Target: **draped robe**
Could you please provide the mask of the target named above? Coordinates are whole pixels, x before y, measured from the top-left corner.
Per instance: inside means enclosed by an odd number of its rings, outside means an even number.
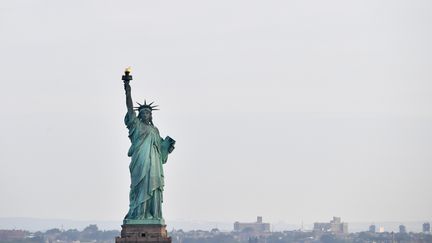
[[[168,154],[168,146],[160,136],[158,130],[155,126],[142,122],[136,115],[134,111],[126,113],[125,119],[125,123],[129,131],[129,136],[131,145],[127,155],[132,158],[129,166],[131,177],[129,213],[124,217],[127,220],[163,219],[162,214],[161,205],[163,200],[164,174],[162,164],[166,163]]]

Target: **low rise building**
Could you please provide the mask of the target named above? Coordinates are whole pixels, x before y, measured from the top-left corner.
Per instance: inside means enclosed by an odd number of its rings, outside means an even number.
[[[12,241],[16,240],[16,241],[25,239],[25,238],[28,233],[28,232],[21,230],[0,230],[0,242],[5,241]]]
[[[270,230],[270,224],[268,223],[263,223],[262,218],[263,217],[259,216],[257,217],[257,221],[252,223],[247,223],[235,222],[234,225],[234,231],[237,232],[251,231],[259,233],[260,232],[269,232]]]
[[[314,226],[313,231],[318,233],[321,232],[329,232],[337,234],[347,234],[348,232],[348,224],[346,223],[341,222],[341,218],[339,217],[333,217],[333,219],[328,223],[322,223],[318,222],[314,223]]]

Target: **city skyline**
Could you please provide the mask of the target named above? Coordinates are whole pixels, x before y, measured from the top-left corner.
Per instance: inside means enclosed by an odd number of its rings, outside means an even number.
[[[96,225],[102,230],[120,230],[121,220],[111,221],[83,220],[59,219],[21,218],[0,218],[0,230],[26,230],[31,232],[44,231],[55,228],[62,230],[66,230],[75,229],[82,230],[89,225]],[[347,222],[344,220],[348,225],[348,233],[366,232],[371,231],[371,227],[374,226],[374,231],[378,233],[380,230],[384,232],[397,232],[402,224],[408,232],[418,233],[424,231],[425,224],[430,224],[430,220],[418,221],[401,221],[387,222],[383,221],[355,222]],[[213,229],[217,229],[223,232],[228,232],[235,231],[235,225],[239,223],[254,224],[254,219],[250,218],[249,220],[242,222],[237,221],[227,222],[204,220],[167,220],[167,228],[169,231],[178,230],[192,231],[197,230],[211,231]],[[286,221],[268,221],[264,218],[264,223],[269,225],[270,232],[293,231],[301,231],[310,232],[314,231],[315,224],[324,224],[329,223],[330,219],[326,221],[320,221],[291,223]]]

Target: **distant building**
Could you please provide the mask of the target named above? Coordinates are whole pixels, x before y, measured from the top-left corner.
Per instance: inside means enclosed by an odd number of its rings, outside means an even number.
[[[369,232],[372,233],[376,233],[376,226],[374,225],[370,225],[369,228]]]
[[[378,229],[378,233],[384,233],[385,231],[384,227],[380,226]]]
[[[407,232],[406,227],[403,225],[399,225],[399,233],[404,234],[408,233]]]
[[[423,233],[431,233],[431,229],[430,224],[431,223],[427,222],[423,224]]]
[[[25,239],[27,232],[22,230],[0,230],[0,242],[7,241],[16,241]]]
[[[314,223],[314,227],[313,231],[316,232],[330,232],[338,234],[347,234],[348,232],[348,224],[346,223],[341,222],[341,218],[339,217],[333,217],[333,220],[330,221],[330,223]]]
[[[235,222],[234,225],[234,231],[237,232],[252,231],[257,233],[264,232],[269,232],[270,230],[270,224],[268,223],[263,223],[262,218],[263,217],[259,216],[257,217],[257,221],[252,223],[247,223]]]

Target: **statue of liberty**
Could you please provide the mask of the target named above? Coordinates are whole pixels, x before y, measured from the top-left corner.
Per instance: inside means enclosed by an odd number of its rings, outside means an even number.
[[[130,82],[132,78],[129,67],[123,77],[126,99],[127,113],[125,117],[125,123],[128,129],[131,145],[127,155],[132,158],[129,167],[131,178],[130,192],[129,199],[130,199],[129,210],[124,219],[124,224],[153,224],[164,225],[164,221],[162,215],[162,210],[164,179],[163,165],[167,160],[168,154],[172,152],[174,148],[175,141],[168,136],[164,139],[161,138],[158,130],[154,125],[152,119],[152,111],[156,110],[153,102],[148,104],[144,100],[144,104],[137,103],[139,107],[133,107]]]

